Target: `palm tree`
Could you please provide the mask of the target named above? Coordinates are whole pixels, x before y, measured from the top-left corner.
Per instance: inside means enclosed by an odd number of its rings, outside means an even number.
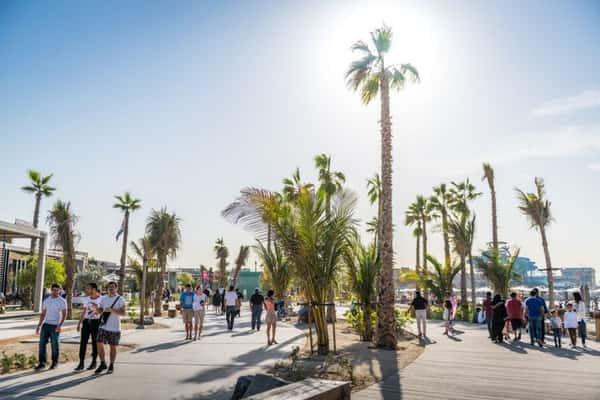
[[[70,202],[65,202],[61,200],[57,200],[52,209],[48,212],[47,222],[50,227],[50,235],[55,245],[62,250],[66,276],[65,286],[67,306],[67,319],[72,318],[72,302],[74,278],[76,269],[75,256],[75,242],[78,238],[78,234],[74,231],[78,218],[72,211]]]
[[[228,265],[227,259],[229,255],[229,251],[224,242],[223,237],[217,239],[213,249],[216,254],[216,258],[218,261],[218,267],[220,276],[219,277],[219,287],[224,287],[227,282],[227,271],[226,269]]]
[[[492,239],[493,249],[498,252],[499,251],[498,238],[497,211],[496,195],[495,184],[495,176],[494,171],[492,167],[489,163],[483,163],[483,170],[484,174],[481,180],[486,180],[490,189],[491,198],[492,216]]]
[[[416,202],[411,204],[408,208],[405,213],[405,226],[414,226],[413,235],[416,239],[416,263],[415,265],[417,273],[420,273],[421,268],[420,261],[421,252],[420,249],[421,238],[423,234],[422,222],[421,215],[421,210],[417,209],[419,207]]]
[[[519,254],[519,250],[514,251],[512,255],[505,257],[493,249],[476,259],[477,267],[483,274],[490,283],[495,293],[498,293],[507,298],[512,282],[518,278],[518,274],[514,272],[514,265]]]
[[[391,46],[392,40],[392,30],[385,25],[371,33],[372,47],[362,41],[358,41],[351,47],[353,51],[359,51],[362,57],[351,63],[346,73],[347,83],[352,90],[360,92],[363,103],[368,105],[379,93],[381,104],[381,114],[380,118],[381,130],[381,214],[378,219],[381,223],[378,249],[382,263],[382,268],[379,277],[379,292],[377,310],[378,317],[377,344],[384,347],[396,348],[397,340],[395,333],[395,295],[393,277],[393,266],[394,262],[393,247],[392,182],[392,130],[390,110],[390,88],[398,90],[402,89],[407,82],[419,82],[419,75],[416,69],[411,64],[386,65],[386,56]]]
[[[288,201],[295,201],[301,191],[311,189],[313,188],[313,184],[309,183],[305,183],[301,180],[299,168],[296,168],[291,178],[284,178],[283,181],[284,187],[282,191],[283,197]]]
[[[266,270],[270,278],[270,282],[274,291],[275,297],[283,300],[286,296],[291,277],[291,264],[285,256],[282,247],[279,243],[275,242],[271,248],[265,247],[261,241],[257,240],[257,244],[254,248],[263,266]]]
[[[409,271],[402,274],[401,277],[404,280],[414,280],[419,282],[421,286],[425,287],[432,292],[435,297],[440,301],[444,299],[446,292],[452,293],[453,289],[453,285],[452,283],[455,277],[460,271],[460,265],[442,265],[436,258],[427,253],[426,257],[433,267],[432,270],[418,274],[414,271]]]
[[[373,337],[373,330],[371,318],[372,312],[372,306],[376,298],[376,279],[381,266],[377,249],[375,243],[372,243],[368,246],[364,246],[357,240],[351,247],[349,252],[345,253],[345,263],[347,267],[348,278],[351,284],[351,290],[361,305],[363,319],[362,324],[363,330],[361,334],[363,341],[371,341]]]
[[[129,243],[136,256],[142,260],[140,282],[140,327],[144,327],[144,314],[147,309],[146,300],[150,294],[150,291],[147,286],[147,280],[148,264],[154,257],[154,249],[148,235],[138,240],[139,244],[133,241]]]
[[[550,306],[554,308],[554,286],[551,261],[546,234],[546,229],[553,220],[550,208],[551,202],[546,198],[545,187],[543,179],[536,177],[534,181],[536,188],[536,193],[526,193],[516,187],[517,196],[519,201],[519,209],[523,215],[527,217],[530,223],[530,227],[539,230],[541,235],[542,243],[546,264],[546,268],[549,291]]]
[[[328,215],[331,211],[331,197],[342,190],[343,185],[345,182],[345,175],[341,172],[331,170],[331,156],[327,156],[326,154],[321,154],[314,157],[315,166],[318,171],[318,175],[320,184],[318,188],[317,194],[325,203],[325,211]],[[332,322],[335,318],[335,314],[333,305],[327,308],[327,320]],[[332,289],[327,300],[330,303],[334,303],[335,297],[335,287],[332,287]]]
[[[113,208],[120,209],[124,214],[123,220],[119,231],[117,234],[117,241],[121,233],[123,234],[122,248],[121,253],[119,277],[120,275],[119,286],[119,293],[124,293],[125,273],[127,253],[127,248],[129,228],[129,219],[130,213],[140,208],[141,208],[141,200],[132,197],[128,191],[123,196],[118,195],[114,196],[117,202],[113,204]]]
[[[146,225],[146,233],[156,255],[158,267],[160,271],[160,276],[159,285],[156,291],[154,315],[160,317],[162,313],[161,306],[161,299],[164,286],[164,277],[168,258],[175,258],[181,244],[181,232],[180,225],[181,219],[174,213],[168,213],[166,206],[164,206],[159,210],[152,209]]]
[[[329,334],[327,328],[325,308],[323,304],[328,300],[343,260],[344,254],[348,251],[350,239],[356,236],[356,222],[353,215],[357,197],[345,191],[338,192],[331,199],[331,211],[327,213],[324,200],[311,191],[301,191],[296,201],[292,203],[281,203],[279,194],[263,195],[252,197],[256,203],[256,209],[262,213],[265,219],[272,227],[285,254],[295,270],[298,277],[303,277],[299,281],[300,288],[310,306],[310,311],[315,321],[319,354],[327,354],[329,350]]]
[[[469,236],[471,236],[469,220],[471,213],[469,202],[477,198],[481,193],[477,192],[475,187],[468,178],[464,181],[459,183],[451,182],[452,187],[450,190],[452,200],[450,206],[451,209],[455,215],[449,218],[448,229],[454,245],[455,252],[459,255],[461,270],[461,303],[463,310],[463,319],[468,320],[467,286],[466,269],[466,263],[470,253],[470,249]]]
[[[374,242],[376,247],[377,246],[379,234],[379,222],[381,218],[381,180],[379,174],[375,173],[373,177],[367,179],[367,192],[369,199],[370,204],[377,202],[377,216],[372,219],[368,224],[368,232],[375,233],[375,237]]]
[[[241,245],[239,251],[238,255],[235,261],[235,269],[233,275],[232,282],[231,280],[231,285],[235,286],[237,285],[237,281],[241,268],[246,264],[248,257],[250,253],[250,247],[246,245]]]
[[[452,194],[445,183],[441,183],[441,184],[433,188],[435,194],[429,200],[432,208],[436,213],[434,218],[441,218],[441,228],[443,236],[444,248],[444,264],[448,267],[451,263],[450,246],[449,242],[448,225],[450,210],[453,200]]]
[[[48,184],[53,175],[44,176],[38,172],[33,170],[29,170],[28,175],[30,179],[30,185],[20,188],[27,193],[33,193],[35,196],[35,203],[33,219],[33,227],[37,229],[39,222],[39,218],[40,206],[42,197],[50,197],[56,189]],[[32,238],[30,244],[30,254],[32,257],[35,251],[37,238]]]
[[[471,288],[471,295],[472,311],[474,311],[476,306],[475,287],[475,281],[472,260],[472,248],[474,236],[475,222],[475,215],[471,218],[467,220],[462,213],[458,218],[451,218],[448,225],[449,229],[450,237],[454,247],[454,251],[458,254],[460,262],[461,276],[461,303],[463,310],[463,319],[468,320],[468,312],[466,276],[466,264],[468,259],[470,266]]]

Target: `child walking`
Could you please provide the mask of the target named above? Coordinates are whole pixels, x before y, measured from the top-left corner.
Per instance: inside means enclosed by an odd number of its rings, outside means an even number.
[[[453,309],[454,309],[451,301],[447,299],[444,303],[443,319],[445,322],[445,328],[444,335],[452,336],[453,334]]]
[[[574,308],[572,303],[567,304],[567,310],[564,315],[564,325],[568,332],[570,337],[571,343],[571,348],[575,348],[577,339],[577,330],[578,326],[577,313]]]
[[[551,319],[550,319],[553,335],[555,347],[561,348],[561,333],[562,321],[558,315],[556,310],[553,310]]]

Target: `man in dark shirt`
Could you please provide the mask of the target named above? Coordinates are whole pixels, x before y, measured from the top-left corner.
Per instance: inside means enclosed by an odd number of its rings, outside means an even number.
[[[483,308],[485,313],[487,326],[489,335],[489,338],[492,338],[492,324],[491,326],[492,320],[492,293],[490,292],[486,292],[486,297],[483,302]]]
[[[426,312],[428,305],[428,301],[423,297],[419,291],[415,292],[415,297],[411,303],[409,308],[409,312],[414,309],[417,323],[418,335],[419,338],[423,337],[424,339],[426,336]]]
[[[250,298],[250,304],[252,312],[252,321],[251,323],[253,331],[256,327],[257,332],[260,328],[261,316],[263,308],[264,298],[260,293],[260,291],[257,287],[254,294]]]

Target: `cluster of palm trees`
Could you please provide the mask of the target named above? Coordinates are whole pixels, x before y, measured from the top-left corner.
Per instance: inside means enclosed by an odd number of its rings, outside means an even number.
[[[518,277],[514,270],[514,266],[519,254],[519,248],[511,252],[499,247],[495,174],[490,163],[483,163],[483,180],[487,181],[491,195],[492,233],[491,248],[477,257],[473,257],[473,245],[476,228],[476,217],[469,204],[481,194],[467,178],[462,182],[443,183],[433,188],[433,193],[429,198],[419,194],[405,212],[405,225],[413,227],[413,234],[416,239],[416,254],[415,271],[403,274],[404,279],[412,279],[416,281],[417,287],[422,286],[439,298],[443,298],[446,292],[452,292],[453,287],[452,283],[456,275],[460,273],[460,289],[462,299],[467,299],[467,276],[466,265],[469,265],[472,310],[475,310],[476,294],[474,267],[477,267],[496,292],[507,297],[511,285]],[[542,178],[534,178],[536,192],[528,193],[516,188],[520,211],[528,218],[532,227],[540,231],[546,262],[546,267],[549,290],[550,304],[554,304],[554,295],[552,269],[545,229],[551,223],[550,203],[546,198],[544,184]],[[443,239],[444,262],[440,262],[427,252],[428,224],[436,220]],[[462,300],[463,318],[468,319],[468,303]],[[428,262],[433,266],[430,270]],[[452,257],[453,252],[457,257]]]

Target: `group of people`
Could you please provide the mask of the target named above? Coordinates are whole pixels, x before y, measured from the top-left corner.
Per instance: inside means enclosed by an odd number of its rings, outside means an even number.
[[[80,371],[86,368],[84,364],[88,343],[91,337],[92,345],[92,361],[86,370],[94,370],[95,375],[106,371],[107,375],[114,373],[114,364],[121,335],[121,316],[125,315],[126,307],[124,299],[117,292],[117,282],[109,282],[107,286],[107,295],[101,295],[96,283],[89,283],[85,289],[87,297],[82,309],[81,315],[77,325],[77,331],[81,332],[80,340],[79,363],[75,370]],[[61,286],[54,283],[51,287],[51,294],[42,302],[42,311],[36,329],[36,334],[39,334],[39,351],[38,358],[39,362],[35,370],[40,371],[46,369],[47,360],[46,347],[49,340],[51,344],[51,361],[50,369],[54,369],[58,366],[59,358],[59,336],[66,317],[67,303],[61,295]],[[106,363],[105,345],[109,345],[109,364]],[[97,365],[98,356],[101,362]]]
[[[193,292],[192,287],[189,283],[180,295],[181,311],[186,331],[186,340],[192,340],[192,320],[194,321],[193,330],[194,334],[193,341],[201,336],[206,307],[210,296],[210,291],[206,289],[202,291],[200,285]],[[252,316],[251,321],[252,330],[260,330],[263,308],[266,313],[265,320],[267,327],[267,341],[268,345],[277,344],[275,339],[276,321],[274,293],[273,290],[268,290],[266,298],[261,294],[257,287],[254,294],[250,298],[249,302]],[[213,297],[221,299],[216,305],[215,312],[222,315],[223,307],[226,315],[227,328],[230,332],[234,327],[235,317],[240,315],[241,303],[243,299],[243,295],[234,286],[230,286],[228,291],[222,294],[217,290]]]
[[[534,288],[523,302],[514,291],[508,300],[503,299],[501,295],[497,294],[492,298],[492,292],[486,292],[486,298],[483,302],[483,308],[480,312],[479,320],[484,319],[487,323],[490,339],[499,344],[513,332],[513,341],[521,340],[521,332],[523,328],[528,328],[531,346],[537,344],[542,348],[545,343],[545,336],[546,332],[545,321],[548,316],[556,348],[562,347],[561,341],[563,330],[568,331],[571,342],[571,348],[575,348],[577,344],[577,334],[581,338],[582,346],[586,349],[586,324],[585,320],[586,306],[579,292],[574,293],[574,301],[567,303],[566,310],[553,308],[549,310],[544,299],[539,294],[538,288]],[[509,334],[504,335],[505,329]]]

